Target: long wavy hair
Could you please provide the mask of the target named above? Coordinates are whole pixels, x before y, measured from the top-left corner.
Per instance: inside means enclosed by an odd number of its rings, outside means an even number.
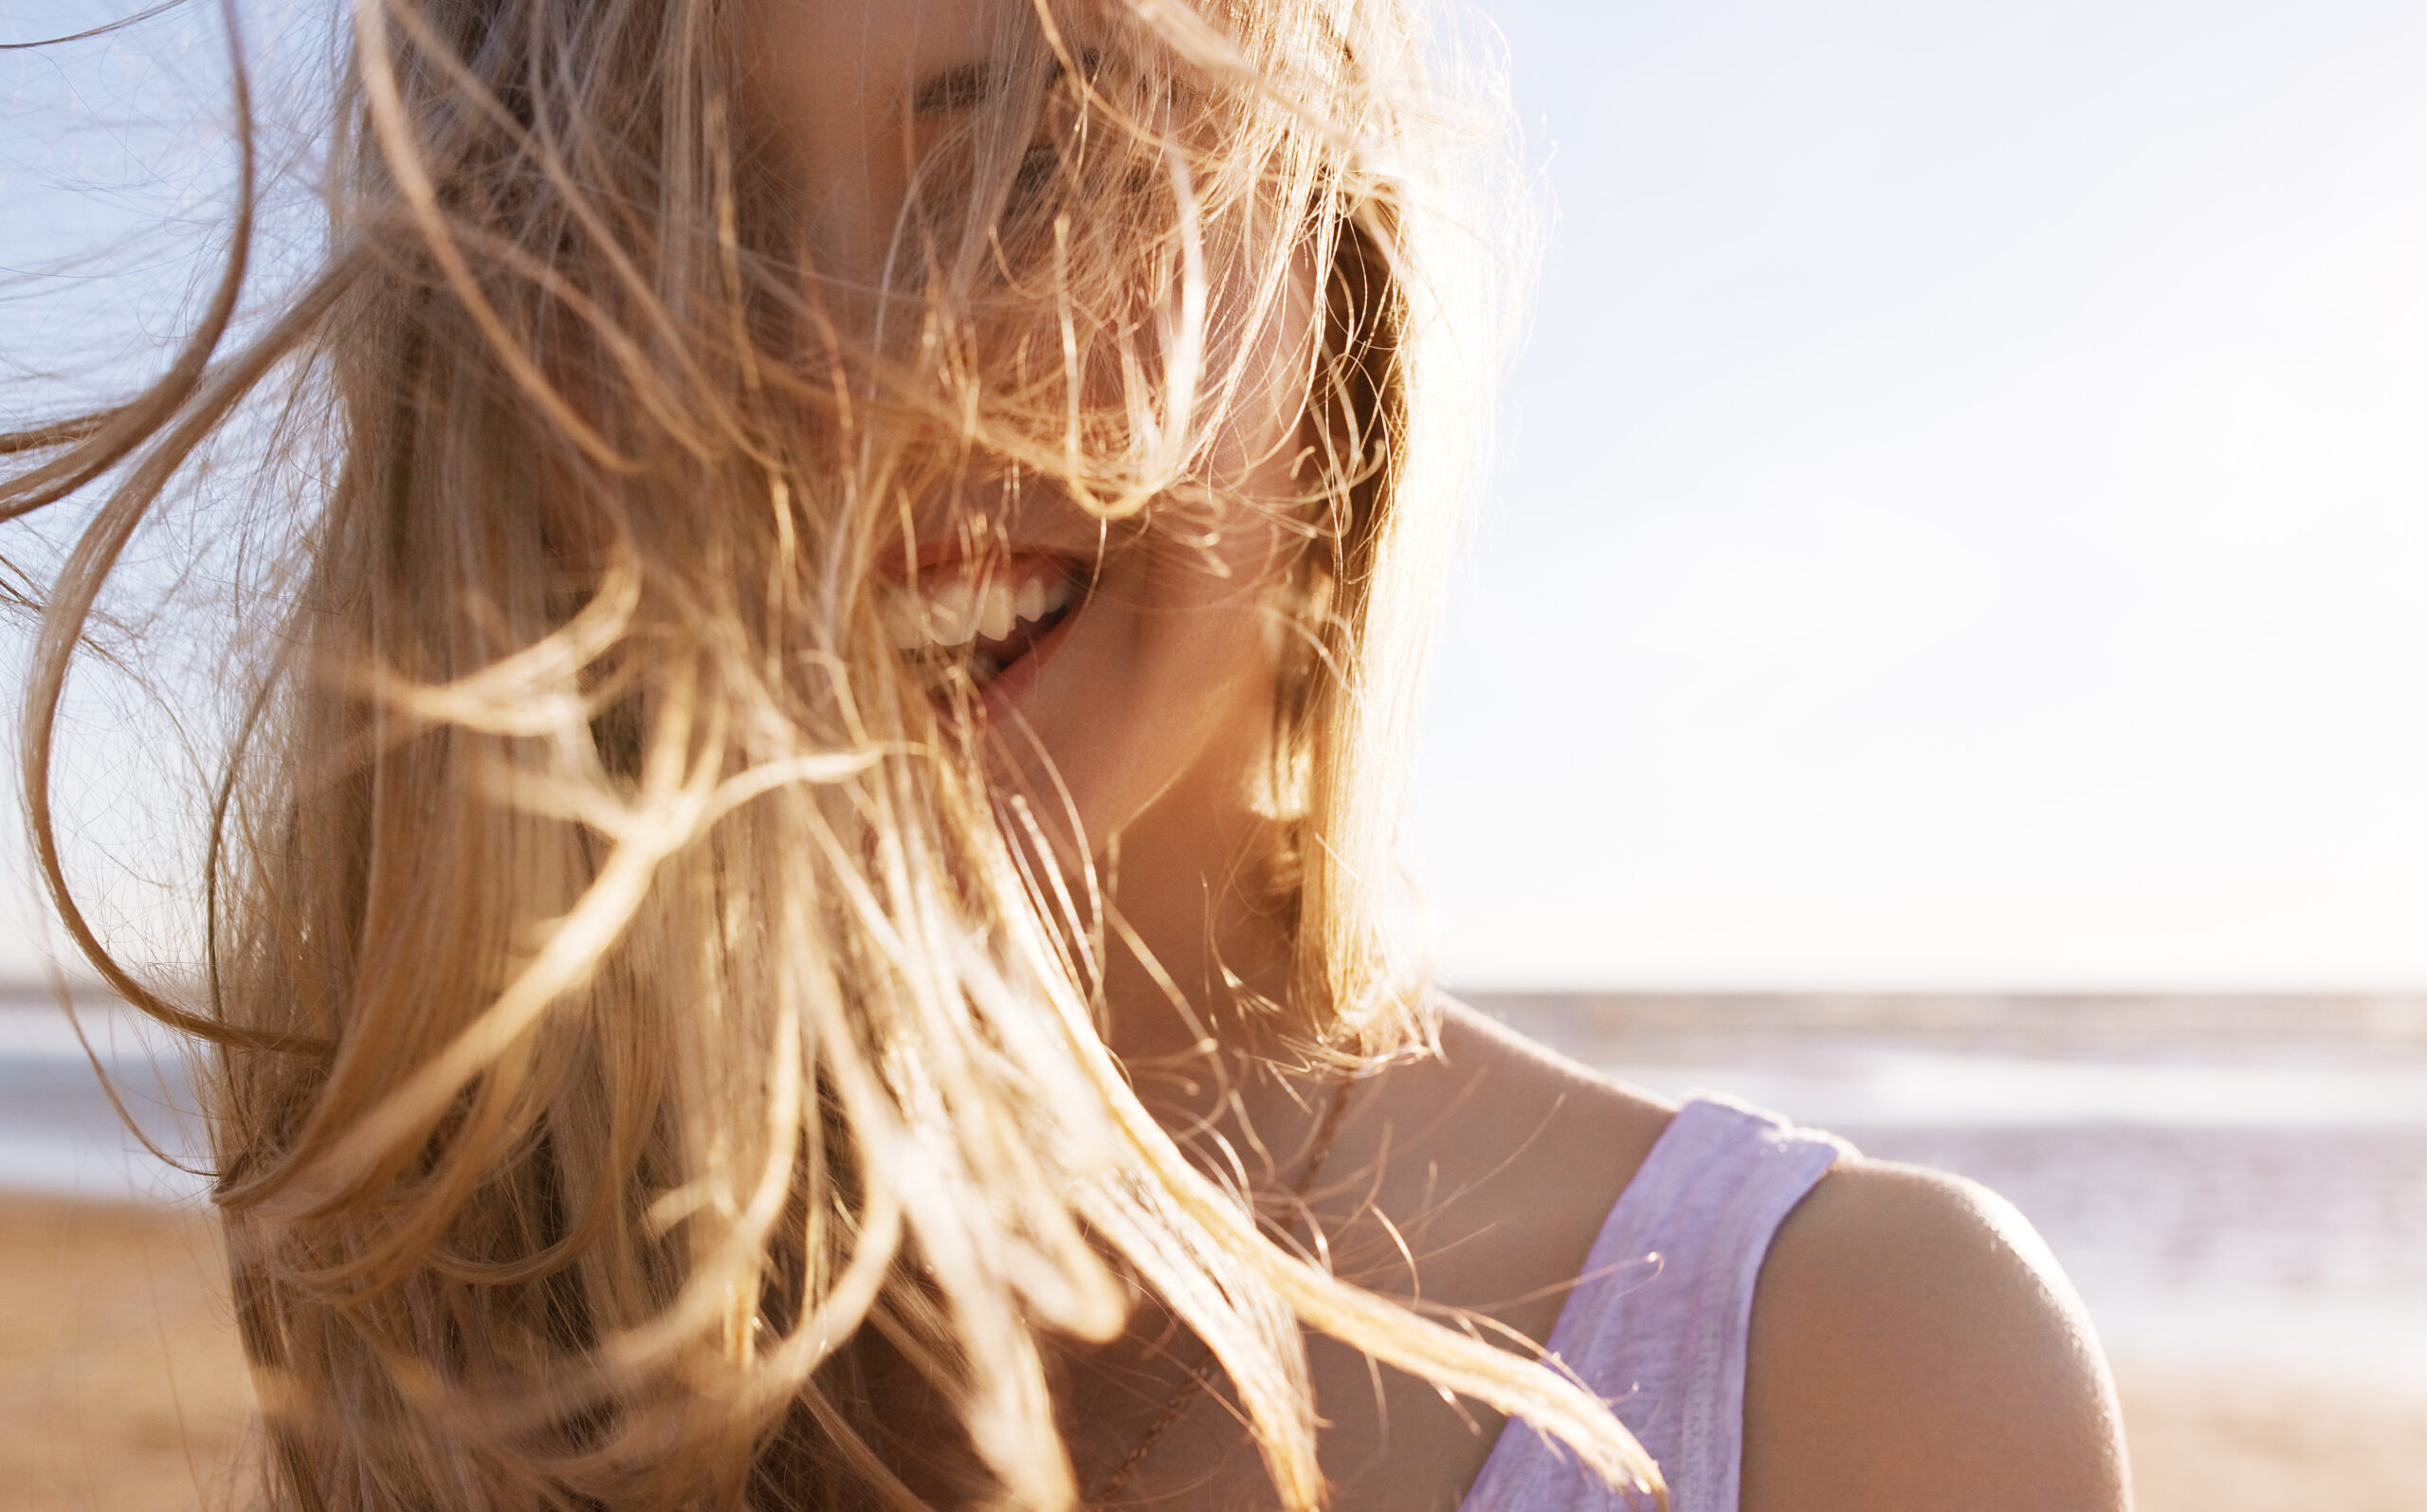
[[[1141,1287],[1209,1346],[1287,1508],[1322,1502],[1303,1327],[1538,1425],[1614,1482],[1656,1487],[1656,1472],[1605,1407],[1563,1375],[1334,1278],[1152,1118],[1104,1032],[1105,940],[1121,922],[1050,792],[988,757],[966,663],[898,650],[906,513],[917,501],[1047,488],[1114,522],[1220,494],[1220,437],[1273,384],[1274,333],[1309,401],[1291,438],[1302,496],[1268,506],[1304,545],[1271,611],[1284,645],[1266,869],[1296,952],[1274,1041],[1352,1070],[1429,1044],[1422,983],[1383,925],[1398,779],[1426,626],[1493,349],[1485,208],[1459,198],[1480,135],[1412,0],[1042,0],[1005,7],[982,93],[922,162],[873,275],[828,256],[746,120],[731,8],[703,0],[356,0],[328,141],[326,256],[245,322],[257,184],[249,118],[232,251],[200,321],[158,379],[101,412],[48,418],[1,437],[0,515],[79,501],[90,518],[41,596],[23,748],[35,853],[68,937],[119,993],[206,1047],[213,1192],[265,1415],[267,1503],[296,1509],[919,1505],[863,1354],[878,1344],[922,1380],[987,1503],[1063,1509],[1079,1494],[1055,1425],[1050,1341],[1112,1338]],[[71,890],[51,808],[58,707],[130,542],[213,446],[242,429],[317,483],[300,511],[230,517],[270,573],[224,664],[243,711],[210,798],[201,969],[182,977],[123,964]]]

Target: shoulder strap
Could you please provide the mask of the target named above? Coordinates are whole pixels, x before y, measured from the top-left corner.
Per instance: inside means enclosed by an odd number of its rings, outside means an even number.
[[[1698,1094],[1679,1110],[1613,1209],[1546,1345],[1556,1359],[1609,1402],[1661,1466],[1675,1512],[1737,1512],[1745,1357],[1754,1287],[1772,1237],[1785,1215],[1852,1146],[1731,1100]],[[1521,1421],[1509,1422],[1462,1505],[1462,1512],[1628,1512],[1632,1505]]]

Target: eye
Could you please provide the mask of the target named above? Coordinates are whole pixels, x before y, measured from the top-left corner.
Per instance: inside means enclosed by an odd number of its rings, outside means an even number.
[[[1015,209],[1027,207],[1042,196],[1059,173],[1061,165],[1061,151],[1051,143],[1039,143],[1029,147],[1022,156],[1011,189],[1010,198],[1011,208]]]
[[[1101,63],[1100,54],[1089,49],[1079,54],[1076,80],[1069,70],[1057,64],[1050,79],[1036,138],[1023,153],[1011,189],[1010,208],[1017,211],[1041,198],[1064,170],[1085,108],[1084,100],[1098,74]]]

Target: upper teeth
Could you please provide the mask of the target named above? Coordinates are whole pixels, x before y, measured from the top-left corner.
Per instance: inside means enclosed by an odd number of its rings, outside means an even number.
[[[965,566],[929,574],[893,601],[886,616],[893,645],[903,651],[934,646],[960,646],[980,638],[996,641],[1009,638],[1016,623],[1039,621],[1068,606],[1075,591],[1066,574],[1040,567],[1017,566],[1009,576],[996,573],[980,575]]]

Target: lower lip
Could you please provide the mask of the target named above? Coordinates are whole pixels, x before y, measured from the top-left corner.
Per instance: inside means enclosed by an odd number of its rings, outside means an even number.
[[[991,715],[1008,715],[1040,675],[1046,663],[1057,652],[1085,610],[1083,605],[1074,607],[1050,631],[1031,644],[1029,649],[978,690]]]

